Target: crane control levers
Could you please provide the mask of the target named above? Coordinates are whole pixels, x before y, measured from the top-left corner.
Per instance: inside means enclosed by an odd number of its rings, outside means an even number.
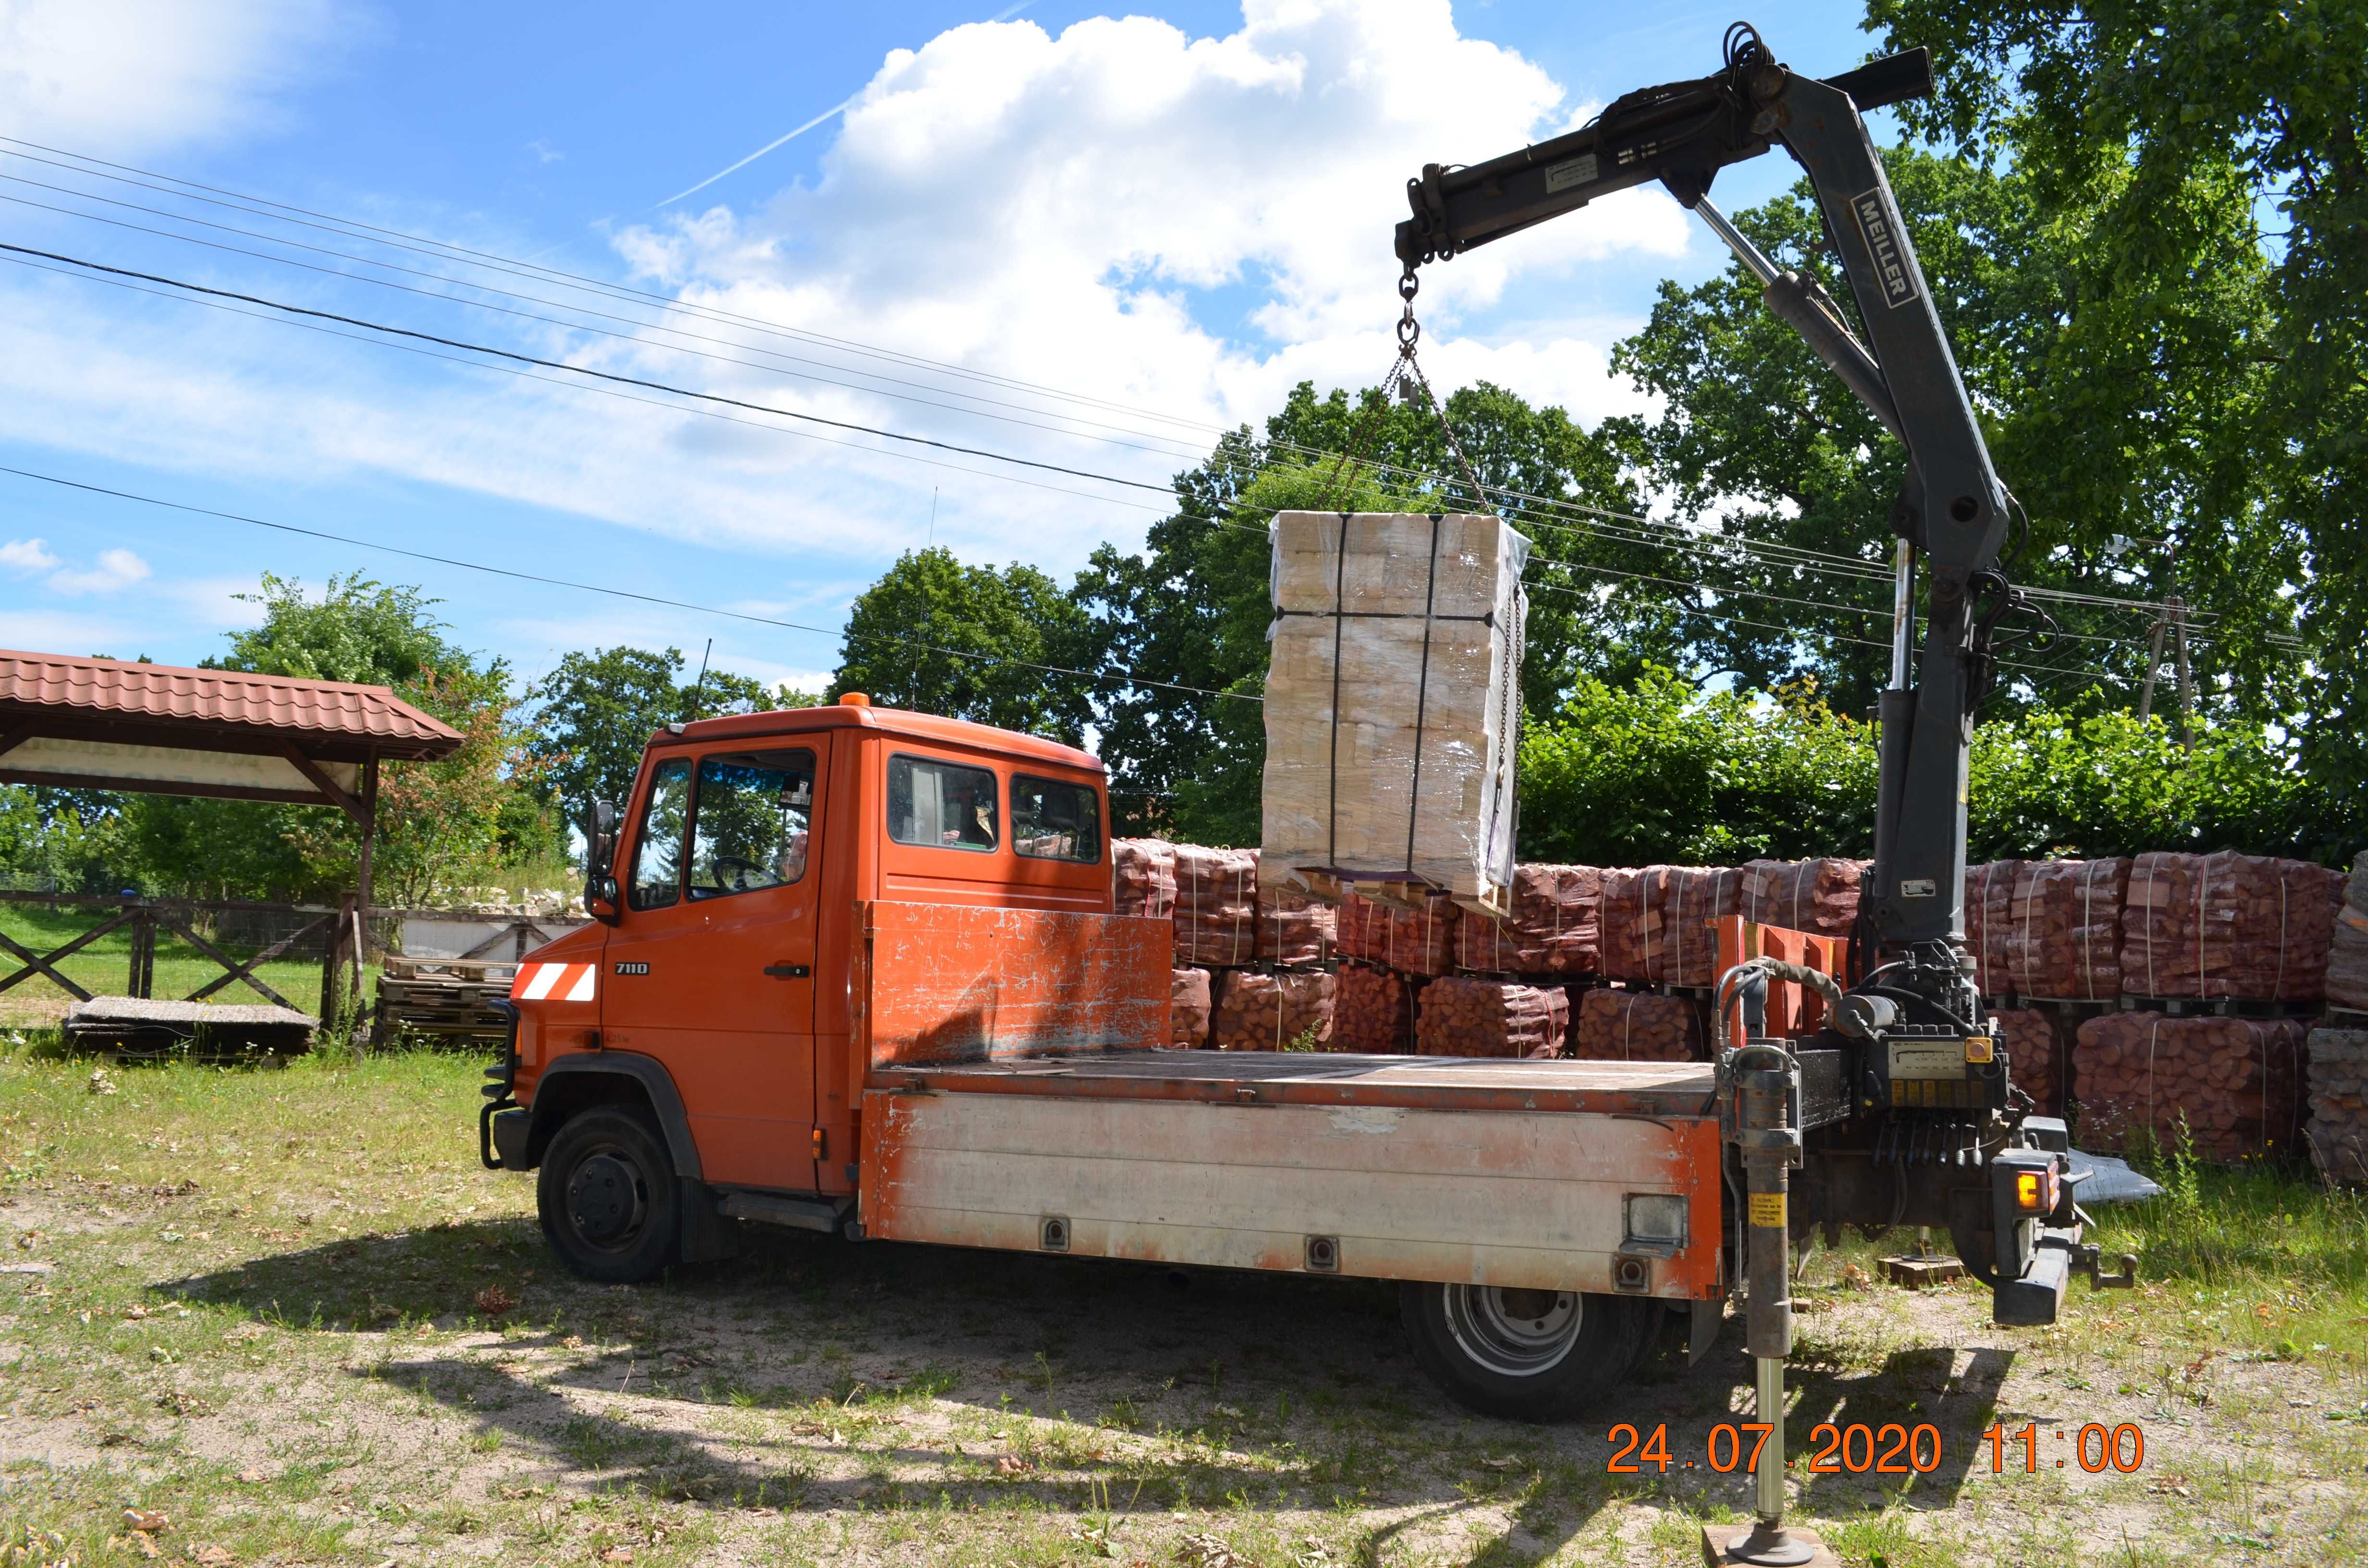
[[[1992,635],[2003,616],[2026,608],[1999,567],[2012,499],[1998,476],[1863,112],[1931,92],[1931,58],[1918,48],[1822,81],[1780,64],[1752,28],[1730,28],[1721,71],[1625,95],[1582,129],[1473,166],[1428,165],[1406,185],[1411,215],[1395,228],[1402,294],[1412,299],[1417,269],[1584,207],[1604,195],[1655,181],[1706,221],[1763,285],[1764,298],[1907,449],[1907,477],[1892,511],[1902,606],[1920,597],[1926,634],[1911,662],[1904,635],[1896,645],[1891,687],[1880,696],[1881,765],[1873,858],[1853,947],[1857,982],[1809,1040],[1756,1042],[1721,1055],[1722,1112],[1744,1209],[1737,1256],[1751,1285],[1747,1328],[1763,1399],[1774,1398],[1790,1341],[1789,1238],[1820,1225],[1947,1225],[1968,1269],[1991,1286],[1998,1323],[2052,1323],[2072,1271],[2117,1286],[2083,1234],[2063,1121],[2031,1114],[1983,1009],[1962,935],[1972,711],[1990,684]],[[1805,170],[1863,336],[1816,280],[1778,267],[1707,199],[1718,170],[1782,145]],[[1784,1537],[1777,1471],[1761,1475],[1758,1527],[1734,1561],[1806,1562],[1805,1542]],[[1721,993],[1740,992],[1750,976],[1729,974]]]

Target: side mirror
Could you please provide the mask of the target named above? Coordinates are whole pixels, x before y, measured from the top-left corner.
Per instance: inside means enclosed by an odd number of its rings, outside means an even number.
[[[583,897],[586,913],[606,924],[616,925],[620,920],[621,908],[618,887],[611,871],[617,835],[618,809],[612,801],[595,801],[587,831],[587,877]]]

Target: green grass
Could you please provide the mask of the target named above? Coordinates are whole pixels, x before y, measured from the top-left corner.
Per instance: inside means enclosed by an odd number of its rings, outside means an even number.
[[[1694,1562],[1698,1525],[1748,1511],[1741,1480],[1701,1473],[1606,1475],[1611,1422],[1664,1423],[1680,1458],[1748,1402],[1735,1329],[1699,1369],[1667,1351],[1593,1421],[1546,1429],[1482,1420],[1446,1404],[1405,1355],[1386,1286],[1202,1274],[1180,1295],[1159,1269],[749,1232],[740,1258],[631,1289],[585,1286],[554,1267],[532,1219],[533,1181],[478,1167],[476,1060],[456,1052],[320,1053],[273,1070],[177,1062],[108,1068],[41,1049],[0,1050],[0,1259],[54,1269],[0,1281],[0,1561],[145,1562],[120,1525],[127,1506],[167,1512],[163,1555],[347,1565],[423,1562],[703,1563],[1213,1564],[1233,1557],[1268,1568]],[[1859,1241],[1811,1264],[1786,1427],[1798,1453],[1816,1421],[1936,1421],[1949,1441],[1950,1468],[1906,1485],[1842,1475],[1799,1487],[1797,1506],[1857,1568],[1866,1564],[2359,1562],[2368,1376],[2359,1205],[2271,1170],[2178,1172],[2168,1200],[2108,1215],[2105,1245],[2141,1254],[2141,1290],[2073,1296],[2055,1329],[1990,1331],[1978,1290],[1918,1296],[1847,1282],[1874,1254]],[[2150,1457],[2138,1476],[1989,1476],[1982,1427],[2032,1419],[2141,1423]],[[476,1298],[495,1284],[519,1304],[489,1317]]]
[[[117,911],[109,906],[50,906],[10,903],[0,903],[0,930],[21,945],[43,956],[111,917]],[[127,994],[131,934],[129,926],[113,930],[54,965],[63,973],[95,994]],[[165,998],[182,998],[221,977],[224,969],[178,937],[160,929],[155,950],[153,995]],[[323,966],[315,949],[311,958],[288,957],[267,961],[254,972],[300,1010],[318,1012]],[[46,975],[36,973],[0,994],[0,1018],[38,1019],[55,1016],[73,998]],[[215,993],[210,1000],[227,1003],[264,1003],[267,997],[239,981]],[[238,961],[252,956],[258,947],[209,939]],[[16,971],[22,964],[13,954],[0,953],[0,976]]]

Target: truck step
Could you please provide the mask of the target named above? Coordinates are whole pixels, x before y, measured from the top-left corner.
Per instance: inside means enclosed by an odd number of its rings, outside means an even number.
[[[752,1192],[732,1192],[723,1196],[717,1211],[725,1217],[830,1233],[838,1231],[844,1206],[830,1201]]]

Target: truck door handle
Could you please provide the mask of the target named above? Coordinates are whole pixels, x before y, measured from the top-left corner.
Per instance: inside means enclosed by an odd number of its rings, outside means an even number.
[[[768,976],[788,979],[802,979],[810,977],[810,967],[804,964],[778,963],[766,966],[763,972]]]

